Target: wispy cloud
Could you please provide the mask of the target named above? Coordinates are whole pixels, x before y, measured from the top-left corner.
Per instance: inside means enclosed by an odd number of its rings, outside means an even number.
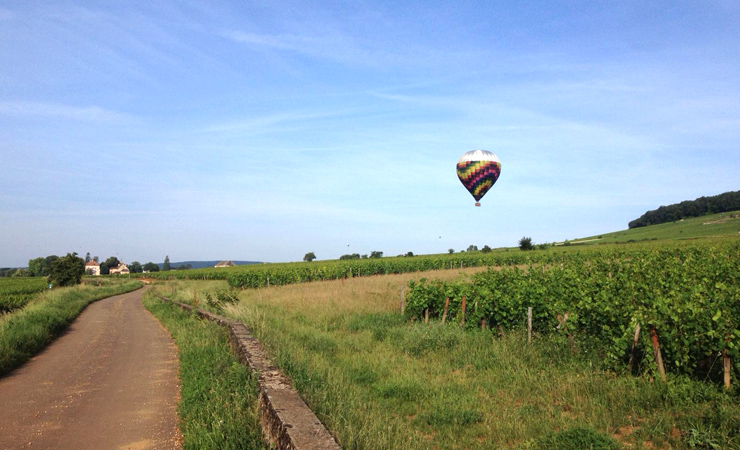
[[[351,111],[324,112],[315,112],[295,111],[271,114],[262,116],[246,118],[247,119],[228,121],[223,123],[210,125],[199,131],[209,133],[232,132],[263,132],[268,131],[277,126],[283,124],[302,122],[339,117],[351,114]]]
[[[123,113],[97,106],[86,106],[82,107],[59,104],[39,102],[17,101],[8,101],[4,102],[0,102],[0,114],[9,116],[22,117],[28,116],[90,122],[128,122],[136,120],[135,116],[129,114]]]

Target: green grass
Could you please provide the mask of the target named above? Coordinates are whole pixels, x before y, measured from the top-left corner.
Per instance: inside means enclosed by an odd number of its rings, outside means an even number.
[[[602,243],[622,243],[635,241],[664,240],[677,240],[719,237],[740,237],[740,211],[708,215],[694,218],[690,218],[680,221],[630,229],[572,240],[571,243],[595,244]]]
[[[343,448],[470,448],[482,446],[493,448],[522,448],[553,440],[557,431],[589,427],[603,443],[615,440],[641,448],[647,446],[686,448],[690,432],[700,427],[713,441],[725,443],[726,448],[737,448],[740,411],[736,399],[713,386],[674,377],[666,386],[645,378],[621,377],[594,368],[597,355],[572,357],[566,343],[548,338],[527,347],[524,334],[518,331],[500,339],[489,332],[466,332],[452,325],[403,323],[397,314],[344,317],[326,323],[283,311],[278,315],[266,308],[255,314],[236,314],[257,330],[261,341],[273,352],[277,365],[284,369],[323,421],[337,435]]]
[[[91,302],[107,297],[131,291],[141,287],[141,283],[134,281],[111,286],[101,287],[91,287],[80,285],[73,287],[56,289],[44,292],[35,297],[23,308],[15,311],[0,318],[0,377],[19,366],[54,340],[81,312]]]
[[[180,363],[181,399],[178,408],[184,449],[263,449],[257,409],[257,390],[256,383],[247,370],[230,352],[227,331],[218,325],[199,319],[196,315],[184,311],[169,303],[163,302],[147,292],[144,299],[144,306],[151,311],[169,331],[177,344]]]

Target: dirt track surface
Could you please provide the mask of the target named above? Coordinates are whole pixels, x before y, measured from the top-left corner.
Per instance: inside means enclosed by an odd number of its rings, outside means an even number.
[[[141,304],[142,289],[134,292],[105,299],[92,304],[76,319],[59,339],[23,366],[0,379],[0,449],[177,449],[182,447],[177,425],[176,402],[179,391],[177,349],[169,334]]]

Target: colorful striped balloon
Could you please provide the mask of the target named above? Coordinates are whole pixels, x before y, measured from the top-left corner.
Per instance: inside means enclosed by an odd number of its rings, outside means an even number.
[[[501,165],[499,159],[494,153],[484,150],[473,150],[462,155],[457,164],[457,173],[461,182],[476,200],[475,206],[480,206],[480,200],[496,182],[499,177]]]

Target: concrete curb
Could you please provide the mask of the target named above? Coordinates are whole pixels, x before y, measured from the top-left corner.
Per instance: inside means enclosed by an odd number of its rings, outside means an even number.
[[[267,441],[278,449],[300,450],[341,449],[333,437],[299,395],[290,382],[272,363],[257,340],[243,323],[196,308],[196,313],[202,318],[212,321],[222,326],[228,327],[231,346],[242,363],[246,364],[252,372],[258,374],[259,396],[259,409],[261,416],[262,432]],[[195,307],[157,295],[160,299],[174,304],[184,310],[192,311]]]

